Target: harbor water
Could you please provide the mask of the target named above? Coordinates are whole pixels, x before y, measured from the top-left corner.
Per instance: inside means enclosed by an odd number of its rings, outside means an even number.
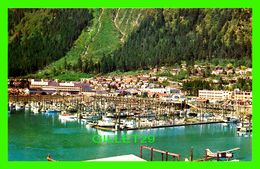
[[[62,161],[83,161],[120,155],[133,154],[139,156],[140,152],[140,145],[144,145],[171,152],[181,154],[181,161],[190,156],[190,148],[193,147],[195,160],[203,157],[205,149],[208,148],[213,152],[231,149],[240,146],[240,150],[234,152],[234,158],[243,161],[250,161],[252,158],[252,137],[237,136],[235,123],[227,126],[220,123],[216,124],[209,124],[174,127],[150,129],[111,132],[107,131],[102,131],[86,126],[84,122],[78,120],[68,122],[60,121],[57,115],[37,114],[33,114],[29,112],[17,112],[9,116],[8,137],[9,161],[45,161],[49,152],[55,160]],[[121,138],[125,136],[129,138],[129,142],[116,141],[108,142],[108,138],[112,140],[116,138]],[[149,150],[143,150],[143,159],[150,160]],[[154,153],[154,160],[161,160],[161,154]],[[147,138],[154,138],[151,143]],[[98,142],[96,138],[99,138]]]

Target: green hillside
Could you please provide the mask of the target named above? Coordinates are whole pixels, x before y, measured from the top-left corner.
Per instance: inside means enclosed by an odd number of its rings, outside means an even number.
[[[146,69],[152,67],[165,65],[170,66],[185,60],[190,64],[194,64],[195,60],[209,61],[219,59],[232,59],[236,61],[242,61],[241,63],[251,67],[252,42],[251,37],[252,28],[251,21],[251,10],[245,9],[157,9],[153,11],[143,19],[137,30],[132,33],[122,47],[111,55],[107,54],[101,63],[100,61],[101,72],[110,72],[116,70],[126,71],[140,69]]]
[[[34,77],[47,78],[74,79],[90,76],[96,74],[117,71],[143,70],[152,67],[165,65],[168,66],[179,64],[182,60],[192,64],[197,61],[207,62],[226,59],[251,67],[252,42],[251,37],[252,26],[251,24],[252,12],[250,9],[87,9],[14,9],[9,9],[9,76],[29,75]],[[13,58],[17,58],[17,62],[12,62]]]
[[[141,13],[142,9],[138,10],[130,9],[95,9],[93,12],[93,19],[90,25],[84,28],[81,34],[75,42],[70,50],[65,56],[58,60],[47,66],[42,70],[38,71],[34,76],[42,78],[54,78],[71,79],[70,75],[73,75],[75,77],[83,77],[90,76],[89,72],[93,70],[93,66],[100,62],[104,55],[113,53],[116,49],[120,48],[127,37],[138,25],[141,20],[137,19],[136,17],[140,18]],[[98,71],[94,71],[94,73]]]

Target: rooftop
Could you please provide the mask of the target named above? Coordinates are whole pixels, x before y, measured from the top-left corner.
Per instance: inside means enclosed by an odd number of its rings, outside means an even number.
[[[87,160],[90,161],[147,161],[135,155],[131,154],[128,155],[123,155],[110,157],[97,159],[91,160]]]

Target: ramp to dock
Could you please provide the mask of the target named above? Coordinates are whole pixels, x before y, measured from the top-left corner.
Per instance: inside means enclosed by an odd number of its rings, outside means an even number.
[[[103,158],[91,160],[86,160],[89,161],[147,161],[139,157],[132,154],[130,154],[128,155],[115,156],[111,157]]]

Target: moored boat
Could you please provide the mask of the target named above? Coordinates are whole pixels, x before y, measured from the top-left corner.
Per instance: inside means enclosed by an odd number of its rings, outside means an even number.
[[[115,123],[112,118],[106,117],[102,117],[102,120],[99,120],[97,125],[100,127],[115,127]]]
[[[59,117],[58,118],[63,121],[76,121],[77,119],[78,118],[74,115],[70,114],[59,114]]]
[[[51,114],[58,114],[60,111],[53,109],[48,109],[46,113]]]

